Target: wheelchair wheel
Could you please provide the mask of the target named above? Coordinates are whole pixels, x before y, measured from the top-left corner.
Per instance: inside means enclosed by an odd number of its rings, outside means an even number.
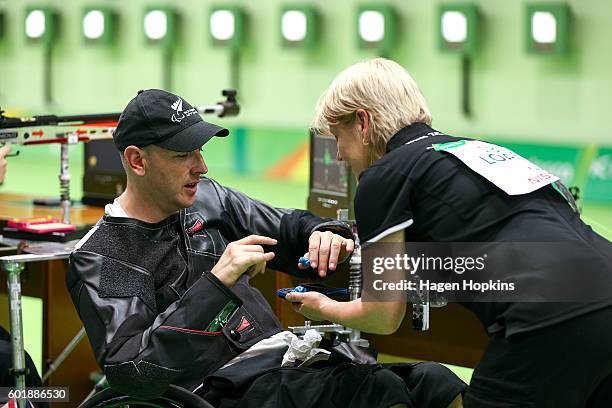
[[[117,392],[109,388],[98,392],[81,404],[79,408],[118,408],[122,407],[127,408],[153,407],[164,408],[215,408],[195,394],[181,387],[170,385],[164,394],[157,398],[150,400],[140,400]]]

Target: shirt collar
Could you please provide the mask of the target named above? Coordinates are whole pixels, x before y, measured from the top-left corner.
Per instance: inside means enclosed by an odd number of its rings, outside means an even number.
[[[120,204],[118,200],[118,198],[115,198],[113,202],[111,203],[106,204],[105,209],[105,214],[106,214],[113,217],[118,217],[129,218],[129,215],[128,215]]]
[[[413,140],[431,133],[440,134],[425,123],[416,123],[399,130],[387,143],[386,152],[388,153],[393,150],[404,145],[412,140]]]

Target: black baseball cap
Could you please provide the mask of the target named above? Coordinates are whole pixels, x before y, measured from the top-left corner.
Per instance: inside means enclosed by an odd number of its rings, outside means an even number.
[[[225,128],[203,121],[197,110],[182,98],[167,91],[157,89],[139,90],[137,95],[130,101],[120,116],[117,127],[113,133],[113,137],[116,147],[121,151],[131,145],[142,147],[153,144],[169,150],[181,152],[188,152],[198,149],[214,136],[226,137],[230,132]]]

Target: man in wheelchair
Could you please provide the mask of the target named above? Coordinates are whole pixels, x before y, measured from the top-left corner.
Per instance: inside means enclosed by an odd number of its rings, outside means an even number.
[[[267,262],[272,268],[303,277],[321,275],[343,268],[353,248],[352,235],[347,225],[337,221],[319,218],[306,211],[274,208],[201,176],[208,171],[199,149],[214,136],[227,136],[228,130],[204,121],[184,99],[161,90],[139,91],[122,113],[114,138],[127,174],[127,190],[105,209],[105,215],[79,244],[71,257],[67,285],[86,330],[97,359],[113,389],[137,398],[148,399],[159,396],[172,384],[194,391],[216,406],[336,406],[369,407],[376,406],[443,407],[458,403],[466,385],[444,367],[433,363],[382,365],[341,362],[320,367],[281,367],[281,361],[291,341],[260,292],[248,284],[251,276],[264,271]],[[310,268],[298,267],[297,259],[307,251],[314,253],[319,262]]]

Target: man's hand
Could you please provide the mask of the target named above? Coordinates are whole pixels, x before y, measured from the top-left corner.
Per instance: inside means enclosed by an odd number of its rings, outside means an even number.
[[[11,151],[11,147],[10,145],[6,145],[0,148],[0,185],[3,184],[5,178],[7,165],[7,161],[5,157]]]
[[[307,292],[303,293],[291,292],[286,295],[285,299],[291,302],[294,310],[311,320],[318,321],[329,320],[326,314],[325,309],[331,306],[332,304],[337,302],[318,292]]]
[[[277,240],[268,237],[256,235],[250,235],[240,240],[229,243],[218,261],[211,271],[218,279],[228,287],[232,287],[241,276],[247,270],[251,277],[261,272],[265,272],[266,262],[274,258],[275,254],[272,252],[264,253],[263,245],[277,245]]]
[[[354,251],[354,241],[328,231],[323,232],[319,231],[314,231],[309,238],[309,252],[304,255],[310,260],[310,268],[314,269],[318,269],[318,273],[321,278],[325,277],[328,270],[334,271],[338,263],[343,261]],[[303,270],[309,268],[299,263],[298,268]]]

